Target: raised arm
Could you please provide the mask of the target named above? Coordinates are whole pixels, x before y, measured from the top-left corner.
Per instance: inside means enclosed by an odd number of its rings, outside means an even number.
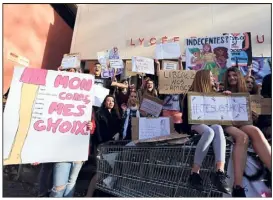
[[[156,74],[159,75],[159,71],[161,70],[161,66],[159,60],[157,59],[154,60],[156,64]]]
[[[180,55],[179,59],[178,57],[179,70],[183,70],[184,69],[183,66],[182,60],[182,56]]]

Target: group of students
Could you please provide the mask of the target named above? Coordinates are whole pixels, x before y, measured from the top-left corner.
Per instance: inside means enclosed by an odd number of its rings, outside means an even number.
[[[187,94],[167,95],[160,95],[156,88],[155,82],[150,78],[144,78],[142,85],[138,90],[134,85],[129,85],[128,81],[124,80],[119,83],[113,78],[112,80],[103,79],[100,77],[101,69],[101,65],[96,63],[94,72],[96,84],[110,89],[110,94],[105,97],[101,107],[93,107],[92,117],[88,126],[91,135],[89,155],[95,163],[96,149],[99,144],[114,140],[132,140],[132,117],[138,117],[147,116],[147,114],[139,110],[143,96],[148,95],[164,100],[164,104],[161,116],[173,117],[175,129],[178,133],[196,131],[201,137],[196,147],[193,166],[189,180],[189,185],[199,190],[203,190],[202,179],[199,173],[203,161],[212,143],[216,164],[214,176],[212,181],[219,191],[230,194],[234,197],[246,197],[242,183],[246,160],[247,150],[250,140],[254,150],[266,167],[271,173],[271,147],[263,132],[257,126],[259,120],[256,116],[255,125],[233,126],[229,126],[197,124],[193,125],[188,124],[188,109]],[[75,162],[42,163],[39,179],[40,191],[40,196],[48,196],[48,189],[50,189],[49,197],[73,197],[77,178],[84,163],[83,161]],[[201,70],[197,71],[190,91],[194,92],[207,93],[220,92],[227,96],[233,93],[244,93],[257,94],[255,80],[252,76],[243,77],[238,67],[229,67],[225,73],[224,77],[223,88],[217,87],[211,71],[207,70]],[[226,142],[225,133],[232,137],[234,141],[233,153],[234,185],[232,189],[229,186],[226,181],[227,176],[224,170],[225,165],[226,147]],[[92,179],[88,188],[87,197],[92,197],[96,184],[96,174]],[[271,88],[262,88],[262,94],[264,97],[271,98]],[[75,69],[70,69],[69,72],[78,73],[82,72]],[[158,71],[160,68],[160,62],[155,60]],[[182,63],[180,59],[179,66],[182,70]],[[264,83],[266,87],[270,83]],[[52,169],[52,175],[49,174]],[[171,106],[168,104],[172,102]]]

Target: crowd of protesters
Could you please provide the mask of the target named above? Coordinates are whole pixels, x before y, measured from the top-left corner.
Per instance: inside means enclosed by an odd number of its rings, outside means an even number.
[[[217,124],[209,126],[205,124],[198,124],[192,125],[188,124],[187,111],[188,109],[187,94],[165,95],[161,95],[157,89],[157,76],[147,76],[140,79],[142,84],[138,86],[130,83],[129,79],[117,81],[115,77],[108,79],[101,78],[101,65],[97,62],[94,68],[95,84],[110,89],[110,93],[105,98],[101,107],[93,107],[92,117],[88,126],[91,135],[90,141],[89,157],[95,165],[96,150],[98,145],[113,140],[132,140],[132,117],[147,117],[147,113],[141,112],[139,108],[144,96],[149,95],[164,101],[163,109],[160,116],[172,117],[176,132],[181,133],[194,131],[201,135],[201,137],[196,147],[194,162],[189,180],[189,185],[199,190],[203,188],[202,179],[199,173],[202,163],[211,145],[213,146],[216,163],[214,176],[212,182],[219,191],[230,194],[234,197],[245,197],[245,191],[242,183],[246,159],[247,149],[250,143],[259,158],[271,173],[271,116],[258,116],[253,112],[253,125],[235,126],[222,126]],[[230,95],[233,93],[250,93],[251,95],[260,94],[266,98],[271,98],[271,73],[264,78],[261,89],[256,84],[255,79],[251,74],[251,67],[249,74],[245,77],[243,77],[238,67],[229,67],[223,77],[223,82],[217,84],[211,71],[202,69],[197,72],[190,91],[204,93],[213,93],[217,92],[226,95]],[[39,177],[40,197],[50,196],[51,197],[73,197],[76,183],[79,173],[85,161],[79,161],[77,162],[41,163],[41,168]],[[226,141],[226,134],[234,139],[233,155],[234,181],[233,188],[230,188],[226,180],[227,176],[225,171]],[[86,196],[92,197],[96,186],[96,175],[94,175],[90,182]],[[155,68],[157,72],[161,69],[159,60],[155,60]],[[82,70],[74,69],[70,69],[69,72],[74,73],[83,73]],[[183,69],[182,62],[179,58],[179,69]],[[8,99],[8,92],[4,95],[4,99]],[[39,165],[39,163],[33,163],[33,165]]]

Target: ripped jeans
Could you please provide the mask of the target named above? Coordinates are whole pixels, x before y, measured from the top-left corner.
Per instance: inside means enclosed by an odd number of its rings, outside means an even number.
[[[83,164],[83,162],[61,162],[59,163],[54,163],[53,170],[53,186],[52,190],[50,194],[50,197],[73,197],[75,189],[75,186],[78,176]]]

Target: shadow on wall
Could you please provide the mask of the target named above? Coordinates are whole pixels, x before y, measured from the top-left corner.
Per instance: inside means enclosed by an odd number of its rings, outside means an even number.
[[[41,68],[44,69],[51,70],[55,70],[60,66],[62,58],[63,58],[63,54],[69,53],[72,39],[73,31],[56,12],[55,10],[54,13],[54,24],[50,24],[46,43]]]

